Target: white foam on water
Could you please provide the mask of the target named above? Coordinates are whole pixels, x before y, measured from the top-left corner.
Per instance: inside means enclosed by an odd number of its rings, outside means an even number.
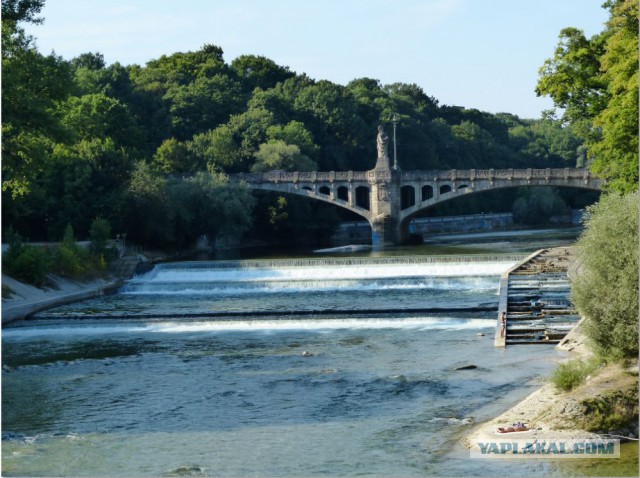
[[[464,319],[441,317],[412,317],[398,319],[349,318],[341,319],[294,319],[274,320],[192,321],[172,321],[153,323],[142,325],[74,326],[63,325],[59,326],[41,326],[8,328],[3,331],[3,340],[26,340],[36,338],[67,338],[124,334],[157,334],[240,332],[259,332],[305,330],[374,329],[454,330],[479,329],[495,327],[495,319]]]
[[[395,278],[367,280],[284,280],[253,282],[159,282],[155,281],[130,283],[125,286],[120,293],[135,295],[160,294],[193,295],[197,294],[216,295],[237,295],[263,293],[284,293],[288,294],[313,291],[320,292],[327,292],[339,290],[343,292],[360,292],[394,290],[426,290],[430,289],[445,290],[491,290],[497,288],[497,280],[493,277],[483,276],[479,277],[436,277],[404,278],[400,280]]]
[[[213,281],[240,282],[256,282],[274,280],[344,280],[404,277],[446,277],[469,276],[496,276],[513,266],[515,262],[471,262],[448,263],[398,264],[330,266],[248,269],[236,269],[166,268],[158,268],[146,274],[135,277],[129,283],[180,282],[209,282]]]

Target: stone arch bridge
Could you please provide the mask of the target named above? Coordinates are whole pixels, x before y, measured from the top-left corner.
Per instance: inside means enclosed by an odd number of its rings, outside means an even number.
[[[264,173],[230,174],[231,181],[243,181],[252,189],[299,195],[330,203],[358,214],[370,223],[372,231],[372,244],[374,248],[390,244],[401,244],[407,240],[410,221],[422,211],[439,203],[469,194],[498,189],[531,186],[564,187],[599,190],[602,184],[601,180],[592,176],[587,169],[515,169],[402,171],[377,166],[374,170],[364,171],[296,172],[272,171]]]

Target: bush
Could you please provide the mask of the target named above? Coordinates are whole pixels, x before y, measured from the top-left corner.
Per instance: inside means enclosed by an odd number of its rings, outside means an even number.
[[[20,236],[11,230],[7,234],[9,245],[7,252],[2,255],[3,272],[15,279],[39,287],[49,285],[48,275],[52,274],[79,280],[84,280],[102,276],[107,268],[104,254],[93,254],[88,250],[81,247],[76,243],[73,233],[73,229],[70,225],[66,228],[63,240],[59,246],[50,251],[45,248],[25,245]]]
[[[585,319],[585,332],[595,345],[598,353],[604,356],[621,358],[638,356],[638,193],[634,192],[623,196],[612,194],[602,197],[600,201],[588,209],[589,217],[585,224],[585,230],[577,244],[578,273],[571,286],[571,298],[577,310]]]
[[[16,254],[9,255],[9,251],[4,263],[4,268],[6,273],[17,280],[41,287],[48,284],[47,276],[51,267],[51,258],[47,250],[37,247],[23,245]]]
[[[24,244],[22,238],[10,228],[7,234],[7,238],[9,245],[9,249],[2,255],[3,268],[3,272],[16,279],[39,287],[47,285],[47,275],[51,267],[51,257],[47,250],[30,246]]]
[[[68,224],[62,242],[55,252],[54,269],[56,274],[66,277],[76,279],[83,278],[87,269],[89,257],[88,253],[76,244],[72,226]]]
[[[558,364],[552,373],[551,380],[558,390],[567,391],[574,389],[585,381],[586,377],[597,371],[603,364],[603,360],[594,358],[584,361],[580,359],[576,359]]]

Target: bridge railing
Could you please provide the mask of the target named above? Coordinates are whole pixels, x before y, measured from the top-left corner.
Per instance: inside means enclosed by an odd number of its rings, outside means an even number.
[[[542,178],[549,179],[587,179],[592,177],[588,169],[567,168],[525,169],[515,169],[494,169],[446,170],[416,171],[410,171],[402,172],[401,179],[406,180],[464,180],[509,179],[538,179]]]
[[[529,168],[527,169],[486,169],[405,171],[400,173],[400,179],[407,181],[452,181],[467,180],[534,179],[588,179],[593,178],[588,169],[568,168],[557,168],[535,169]],[[375,173],[368,171],[289,172],[277,170],[263,173],[242,173],[231,175],[233,180],[243,180],[248,183],[276,183],[280,182],[293,183],[301,182],[368,181]]]
[[[368,177],[368,172],[364,171],[337,171],[319,172],[315,171],[309,172],[289,172],[276,170],[263,173],[242,173],[231,175],[232,179],[243,180],[248,183],[273,182],[322,182],[345,181],[365,181]]]

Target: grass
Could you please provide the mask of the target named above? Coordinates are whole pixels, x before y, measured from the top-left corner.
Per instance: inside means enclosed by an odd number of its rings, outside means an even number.
[[[604,361],[600,358],[595,357],[587,360],[578,359],[574,359],[566,362],[560,363],[552,373],[551,377],[551,381],[557,389],[564,391],[569,391],[575,388],[584,382],[587,377],[593,374],[604,365]]]
[[[616,390],[604,396],[599,397],[582,401],[582,403],[585,407],[585,414],[583,426],[586,430],[594,432],[606,432],[617,431],[625,433],[629,428],[631,432],[638,421],[638,390],[636,385],[624,390]]]

